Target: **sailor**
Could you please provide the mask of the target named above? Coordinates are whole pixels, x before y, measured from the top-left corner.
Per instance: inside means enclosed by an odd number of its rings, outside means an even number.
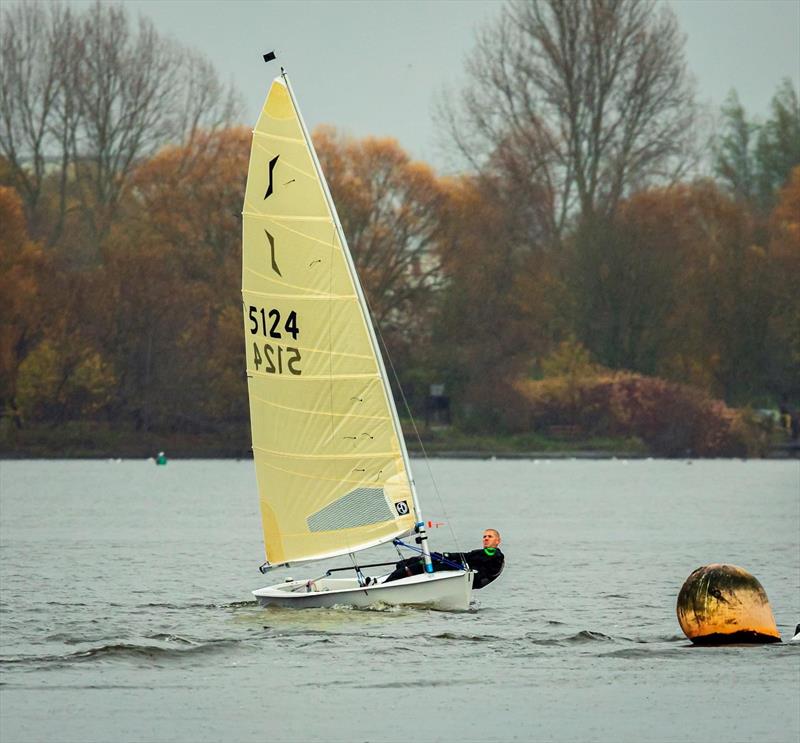
[[[433,571],[452,570],[456,568],[440,560],[443,558],[450,562],[460,565],[464,563],[472,570],[476,571],[473,582],[473,589],[481,589],[496,579],[504,569],[504,556],[499,547],[501,540],[499,532],[494,529],[486,529],[483,534],[483,548],[464,553],[454,552],[432,553]],[[422,557],[415,557],[397,562],[395,570],[382,582],[389,582],[424,572],[424,563]]]

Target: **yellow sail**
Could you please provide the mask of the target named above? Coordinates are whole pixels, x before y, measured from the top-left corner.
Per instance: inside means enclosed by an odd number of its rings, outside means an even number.
[[[243,213],[243,270],[242,279],[245,343],[253,449],[259,490],[267,561],[273,565],[317,559],[357,551],[414,530],[415,509],[403,442],[353,265],[310,141],[286,81],[279,77],[273,82],[254,132]]]

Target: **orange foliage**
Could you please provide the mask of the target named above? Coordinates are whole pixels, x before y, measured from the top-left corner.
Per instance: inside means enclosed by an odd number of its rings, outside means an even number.
[[[252,133],[243,127],[198,135],[191,144],[184,147],[173,147],[163,150],[139,167],[132,178],[135,200],[129,222],[123,221],[122,228],[134,232],[133,240],[141,240],[141,227],[147,228],[148,238],[164,242],[181,257],[187,271],[211,279],[221,263],[232,263],[240,270],[241,242],[241,214]]]
[[[491,180],[466,177],[448,179],[445,184],[447,197],[442,215],[443,232],[438,247],[442,262],[445,285],[440,313],[436,325],[435,361],[441,373],[457,391],[461,400],[473,409],[476,426],[517,429],[517,396],[511,381],[531,367],[536,351],[546,348],[552,327],[552,298],[558,288],[549,256],[530,243],[517,229],[514,212],[498,195]]]
[[[655,364],[645,368],[629,363],[623,365],[695,385],[728,400],[749,400],[765,388],[768,327],[774,310],[770,259],[759,239],[758,225],[745,206],[724,194],[711,182],[701,181],[637,194],[621,207],[620,216],[627,235],[633,230],[635,244],[634,261],[646,260],[649,252],[663,269],[663,278],[657,279],[652,292],[643,292],[637,299],[636,307],[643,308],[654,302],[665,309],[649,318],[658,342],[651,350]]]
[[[792,171],[788,181],[779,194],[778,201],[772,214],[773,221],[776,229],[786,230],[794,241],[795,246],[800,246],[800,164]]]
[[[772,238],[770,245],[770,258],[773,263],[773,285],[776,296],[776,308],[771,327],[777,348],[776,353],[783,357],[786,368],[792,370],[783,373],[793,375],[796,381],[800,375],[795,372],[800,366],[800,166],[794,168],[789,180],[781,192],[771,220]],[[800,382],[795,381],[793,387],[787,378],[784,391],[792,390],[796,396],[800,395]]]
[[[357,140],[342,135],[331,127],[319,127],[313,134],[314,145],[327,180],[351,251],[374,315],[379,324],[390,319],[393,323],[414,324],[418,315],[423,313],[432,289],[439,277],[437,255],[433,249],[439,230],[442,189],[432,169],[424,163],[413,162],[394,139],[369,137]]]
[[[797,392],[796,372],[800,358],[800,168],[795,169],[767,223],[722,193],[712,182],[701,182],[639,192],[620,204],[613,219],[584,224],[555,248],[536,209],[551,207],[539,190],[515,191],[514,183],[492,174],[441,179],[389,139],[352,139],[322,127],[313,137],[372,309],[406,385],[413,380],[425,394],[431,382],[445,382],[457,422],[500,431],[569,424],[593,433],[639,436],[658,453],[739,453],[756,448],[744,418],[712,397],[743,403]],[[196,430],[246,418],[240,299],[241,213],[251,136],[246,129],[199,134],[188,146],[167,148],[136,167],[104,242],[93,241],[75,225],[68,203],[63,233],[45,253],[30,237],[17,193],[0,187],[0,404],[15,413],[20,400],[41,419],[55,421],[84,416],[134,420],[137,426]],[[604,371],[593,359],[612,369],[630,369],[660,378]],[[520,383],[513,381],[543,372],[552,378]],[[695,393],[675,381],[703,389]]]
[[[245,410],[240,311],[241,217],[251,133],[243,128],[200,135],[188,146],[165,149],[139,166],[133,177],[131,199],[108,239],[104,265],[98,273],[96,302],[102,309],[93,322],[95,332],[112,354],[125,406],[138,427],[169,425],[180,427],[201,428],[222,410],[241,417]]]
[[[41,302],[41,282],[46,262],[40,246],[30,240],[26,227],[21,198],[14,189],[0,186],[0,222],[3,226],[0,236],[0,415],[7,414],[17,416],[15,400],[19,367],[33,346],[42,328],[45,314]]]

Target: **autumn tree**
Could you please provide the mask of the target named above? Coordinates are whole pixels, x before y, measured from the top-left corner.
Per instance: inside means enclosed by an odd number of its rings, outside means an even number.
[[[745,404],[757,401],[766,389],[768,360],[767,331],[775,309],[771,282],[770,257],[765,247],[757,241],[756,223],[746,206],[737,202],[710,182],[703,181],[674,189],[663,195],[671,202],[666,210],[674,215],[671,225],[662,223],[664,239],[673,243],[680,254],[680,265],[669,312],[665,319],[666,341],[656,371],[664,376],[703,387],[714,396],[733,404]]]
[[[148,157],[167,143],[189,141],[200,131],[225,126],[236,112],[237,100],[233,90],[220,84],[208,60],[161,36],[151,22],[141,17],[135,30],[123,6],[96,3],[80,13],[56,4],[19,3],[3,5],[0,38],[2,69],[0,76],[0,151],[11,164],[17,185],[24,197],[29,220],[42,235],[41,195],[48,176],[57,190],[57,213],[50,216],[50,240],[58,239],[72,195],[95,242],[106,235],[122,195],[139,160]],[[58,166],[58,175],[48,175],[48,163]]]
[[[443,230],[438,247],[442,263],[443,283],[428,356],[439,381],[447,383],[449,393],[458,399],[463,423],[477,429],[496,428],[511,430],[520,425],[513,383],[517,377],[531,372],[537,356],[547,350],[551,335],[558,332],[551,305],[557,293],[547,253],[532,251],[526,241],[526,223],[502,197],[503,185],[486,177],[463,176],[446,182],[447,199],[441,217]]]
[[[649,0],[514,0],[505,6],[499,19],[482,33],[467,66],[469,83],[458,100],[445,103],[440,112],[448,134],[461,152],[475,167],[505,170],[545,191],[550,210],[549,223],[554,238],[559,238],[575,214],[587,218],[612,215],[620,199],[646,184],[676,178],[691,160],[695,108],[684,55],[684,40],[671,9]],[[512,171],[498,154],[498,148],[513,165]]]
[[[109,411],[116,396],[116,379],[111,361],[90,333],[95,315],[99,308],[97,284],[98,275],[94,272],[64,273],[55,270],[51,260],[50,269],[41,282],[41,299],[45,320],[39,340],[19,367],[18,398],[28,420],[53,424],[61,424],[68,421],[101,417]]]
[[[329,186],[380,337],[405,389],[413,396],[412,369],[423,361],[426,340],[430,337],[435,295],[441,280],[439,254],[435,249],[440,229],[440,214],[443,198],[441,185],[431,168],[424,163],[414,162],[395,140],[376,138],[352,139],[327,126],[314,131],[313,141]]]
[[[0,187],[0,222],[3,226],[0,236],[0,418],[7,415],[19,428],[22,424],[22,417],[18,405],[17,395],[19,368],[39,340],[46,321],[46,313],[43,306],[41,284],[46,264],[44,256],[39,245],[31,241],[27,232],[21,199],[15,191],[7,187]]]
[[[228,419],[241,420],[246,413],[240,289],[241,259],[241,213],[251,133],[240,128],[199,135],[189,145],[168,148],[140,164],[131,178],[130,194],[109,236],[106,260],[99,271],[97,304],[101,309],[90,321],[91,331],[113,364],[120,383],[117,412],[143,431],[168,425],[178,430],[211,430]]]
[[[771,262],[771,283],[775,296],[774,310],[771,316],[768,337],[770,390],[779,399],[784,395],[800,401],[800,375],[796,374],[800,366],[800,266],[800,165],[794,168],[786,184],[780,192],[777,204],[771,216],[769,253]]]
[[[41,421],[56,423],[96,413],[109,402],[115,381],[110,367],[86,333],[97,307],[92,274],[74,274],[57,271],[52,258],[28,237],[21,197],[12,189],[0,186],[0,221],[3,225],[0,241],[0,409],[20,428],[26,423]]]
[[[441,190],[433,171],[425,164],[412,161],[394,140],[369,137],[361,140],[350,139],[327,126],[314,131],[313,140],[332,193],[347,240],[370,303],[372,313],[379,324],[401,321],[423,304],[431,288],[438,280],[438,260],[432,248],[437,233]]]

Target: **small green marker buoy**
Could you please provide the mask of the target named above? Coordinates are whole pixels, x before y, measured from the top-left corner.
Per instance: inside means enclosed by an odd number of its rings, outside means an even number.
[[[156,459],[156,464],[159,465],[166,465],[168,461],[166,456],[164,452],[160,451]]]

